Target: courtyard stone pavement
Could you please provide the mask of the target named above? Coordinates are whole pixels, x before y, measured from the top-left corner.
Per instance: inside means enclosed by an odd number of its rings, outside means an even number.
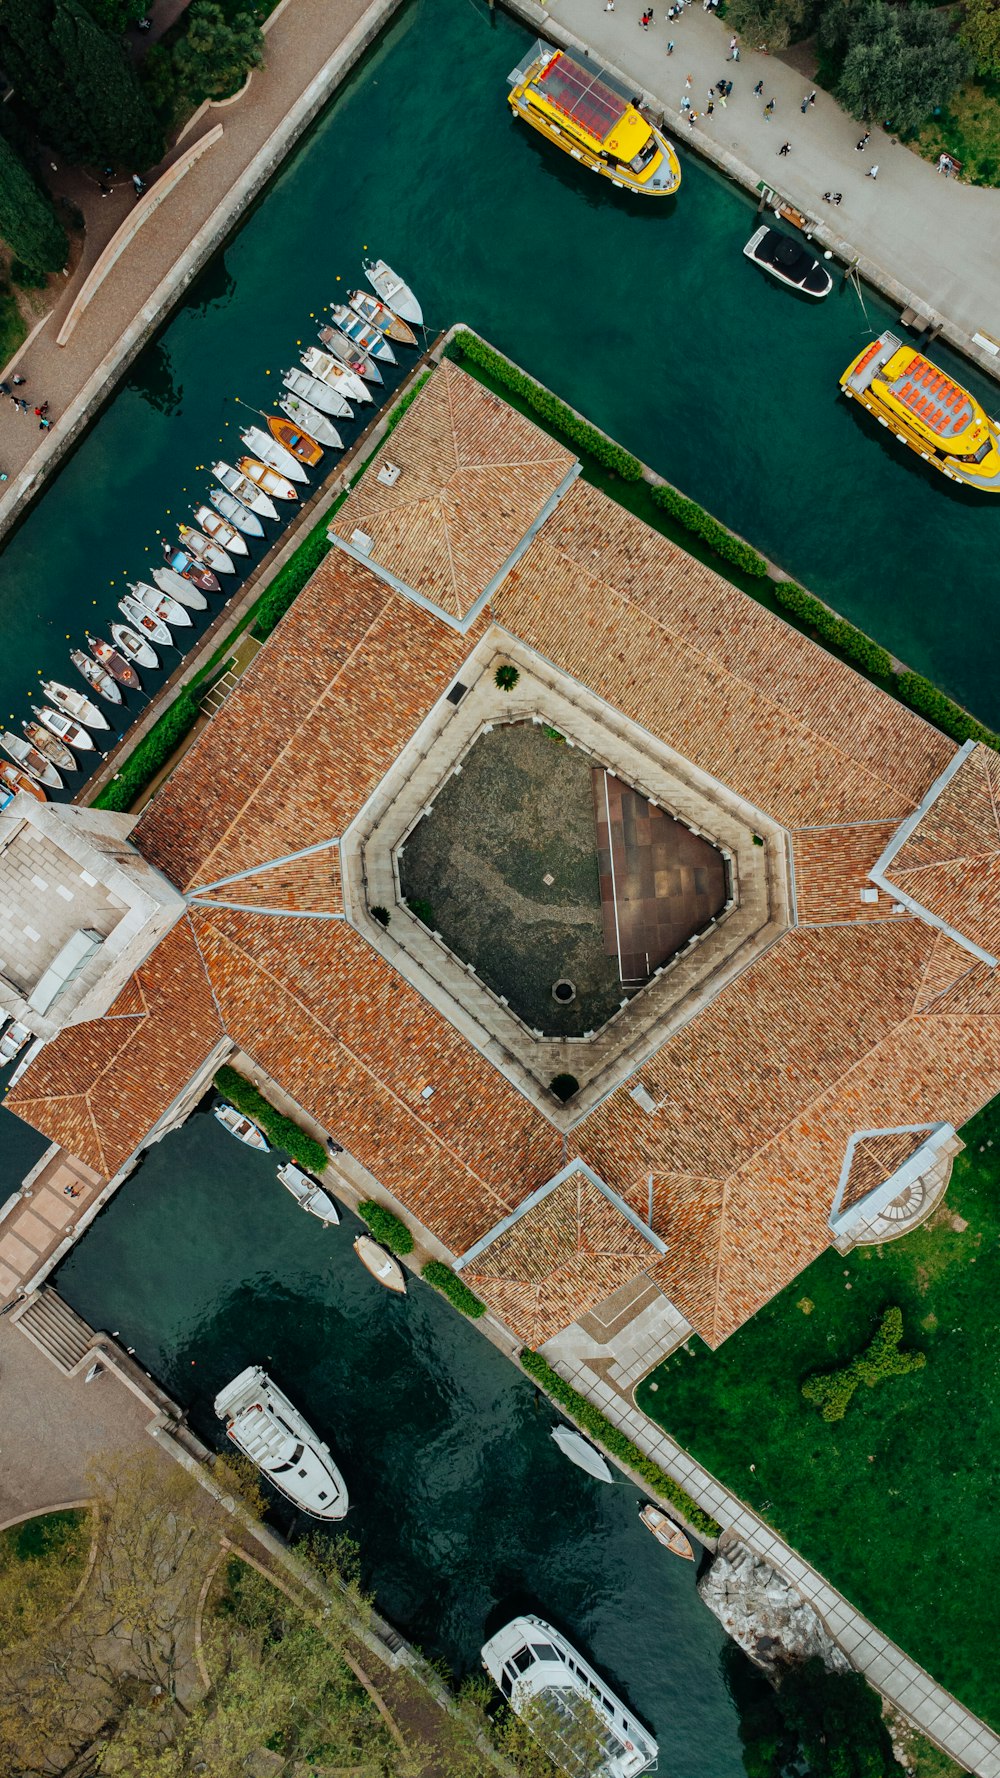
[[[969,337],[981,330],[1000,344],[1000,300],[996,272],[996,242],[1000,221],[1000,190],[973,187],[946,176],[873,124],[866,151],[855,151],[864,129],[821,90],[804,115],[799,106],[815,85],[786,60],[742,47],[739,64],[727,60],[731,28],[693,0],[674,23],[667,20],[667,0],[654,6],[654,25],[646,32],[640,26],[641,0],[616,0],[614,13],[604,11],[604,0],[553,0],[544,8],[528,0],[513,0],[514,8],[544,33],[550,17],[613,63],[664,110],[668,128],[681,150],[714,148],[722,164],[738,163],[772,185],[802,211],[828,225],[844,260],[860,254],[920,300],[928,312],[948,320]],[[734,91],[724,109],[717,100],[712,117],[705,117],[709,88],[723,78],[733,79]],[[686,95],[699,116],[694,129],[682,120],[680,106]],[[844,201],[836,209],[822,200],[824,191],[842,191]],[[859,304],[857,330],[859,350],[869,326]],[[749,217],[745,233],[733,238],[732,253],[738,254],[751,230]],[[764,98],[776,100],[772,121],[764,119]],[[753,87],[763,80],[763,98],[754,98]],[[787,139],[791,152],[779,159],[778,151]],[[865,176],[875,163],[879,169],[876,181]],[[666,54],[668,40],[676,41],[672,56]],[[678,203],[689,201],[682,184]],[[831,378],[844,367],[831,366]]]

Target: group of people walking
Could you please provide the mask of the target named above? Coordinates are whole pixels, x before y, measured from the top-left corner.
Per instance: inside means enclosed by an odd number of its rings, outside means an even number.
[[[48,398],[32,409],[27,399],[15,392],[26,384],[27,379],[22,374],[14,374],[10,381],[0,381],[0,395],[8,397],[15,410],[23,415],[33,411],[39,423],[39,429],[43,431],[50,429],[52,422],[48,415],[50,405]]]

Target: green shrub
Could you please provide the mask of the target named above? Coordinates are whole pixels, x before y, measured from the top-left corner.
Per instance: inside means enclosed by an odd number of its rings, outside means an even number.
[[[385,906],[377,905],[370,909],[371,917],[384,928],[388,927],[390,920],[390,912]]]
[[[10,277],[12,282],[21,288],[44,288],[47,284],[48,279],[46,273],[15,258],[10,267]]]
[[[579,1081],[569,1073],[560,1073],[550,1081],[550,1090],[561,1102],[566,1103],[579,1089]]]
[[[595,427],[580,418],[565,404],[476,335],[460,328],[447,349],[452,358],[467,358],[520,398],[551,426],[561,432],[568,441],[624,480],[635,482],[642,480],[643,470],[639,460],[609,439]]]
[[[692,1528],[708,1539],[715,1539],[720,1535],[721,1525],[707,1513],[670,1477],[623,1434],[596,1408],[570,1385],[535,1351],[525,1347],[520,1354],[521,1363],[526,1372],[598,1442],[611,1454],[617,1457],[642,1478],[652,1491],[675,1506]]]
[[[651,489],[653,502],[704,542],[719,556],[744,572],[756,578],[766,579],[769,571],[767,563],[759,553],[736,536],[695,502],[664,483]]]
[[[431,931],[435,930],[435,919],[433,907],[426,899],[416,897],[407,899],[407,905],[415,916]]]
[[[505,692],[509,692],[514,689],[520,677],[519,670],[511,664],[504,664],[497,668],[494,678],[498,688]]]
[[[460,1312],[473,1319],[481,1318],[486,1312],[485,1305],[448,1266],[438,1261],[431,1261],[423,1267],[422,1276],[433,1287],[442,1293]]]
[[[373,1238],[396,1254],[401,1256],[411,1253],[414,1245],[412,1233],[403,1221],[389,1209],[373,1200],[366,1200],[359,1204],[358,1212],[368,1225]]]
[[[312,1173],[321,1174],[327,1166],[328,1156],[323,1144],[301,1129],[298,1124],[274,1108],[252,1083],[230,1066],[224,1064],[213,1077],[216,1091],[261,1128],[274,1146],[289,1153],[298,1164]]]
[[[894,1304],[884,1311],[881,1322],[867,1348],[846,1366],[833,1372],[815,1373],[802,1382],[801,1391],[806,1399],[819,1407],[824,1420],[832,1422],[842,1420],[858,1387],[863,1383],[870,1388],[887,1378],[909,1374],[925,1366],[926,1358],[922,1351],[904,1352],[899,1349],[903,1331],[902,1309]]]
[[[895,684],[899,697],[913,709],[960,743],[970,739],[1000,750],[1000,736],[981,723],[919,674],[907,671],[897,677]]]
[[[812,631],[818,639],[840,652],[850,662],[876,678],[889,681],[893,672],[892,659],[888,652],[855,626],[831,612],[820,600],[792,581],[774,582],[773,593],[777,601]]]
[[[121,764],[114,778],[97,796],[94,806],[111,810],[127,811],[194,727],[204,689],[202,685],[196,690],[192,687],[185,687]]]

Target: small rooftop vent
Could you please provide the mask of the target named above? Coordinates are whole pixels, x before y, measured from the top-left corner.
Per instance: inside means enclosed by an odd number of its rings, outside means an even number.
[[[860,899],[862,903],[871,904],[878,903],[879,895],[877,887],[866,887],[861,889],[860,894]]]
[[[370,555],[373,545],[373,539],[360,529],[355,528],[351,536],[351,543],[355,550],[366,556]]]
[[[388,487],[393,487],[399,480],[401,473],[400,467],[389,462],[385,462],[378,471],[376,479],[382,484]]]
[[[645,1087],[640,1083],[636,1083],[629,1091],[630,1096],[640,1109],[649,1114],[655,1113],[657,1109],[657,1104]]]

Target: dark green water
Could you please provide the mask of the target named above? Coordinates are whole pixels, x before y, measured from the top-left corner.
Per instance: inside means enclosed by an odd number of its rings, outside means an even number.
[[[324,1231],[297,1207],[275,1179],[275,1159],[243,1150],[209,1115],[197,1115],[154,1149],[58,1271],[56,1287],[93,1325],[116,1331],[189,1411],[196,1429],[218,1445],[221,1429],[210,1406],[216,1391],[248,1362],[263,1362],[328,1440],[344,1470],[353,1503],[345,1527],[360,1546],[364,1573],[386,1615],[423,1649],[461,1671],[475,1667],[483,1639],[517,1610],[536,1610],[570,1635],[654,1729],[661,1746],[660,1771],[672,1778],[740,1778],[736,1715],[720,1665],[726,1636],[695,1594],[695,1568],[660,1550],[637,1520],[639,1496],[629,1483],[609,1488],[573,1468],[550,1441],[554,1413],[505,1359],[428,1287],[414,1281],[404,1301],[390,1296],[362,1269],[350,1246],[359,1226],[347,1213],[340,1228]]]

